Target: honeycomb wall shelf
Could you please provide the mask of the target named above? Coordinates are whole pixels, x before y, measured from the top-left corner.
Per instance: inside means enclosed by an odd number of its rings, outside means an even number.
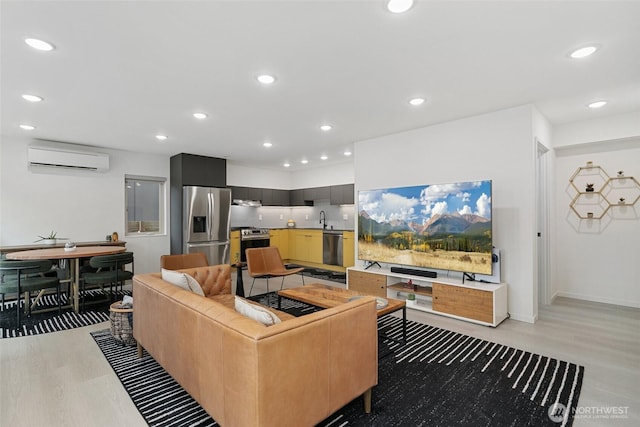
[[[616,176],[611,177],[602,167],[587,162],[587,166],[579,166],[569,180],[571,187],[575,190],[576,194],[569,205],[572,211],[581,219],[598,220],[605,216],[610,209],[633,206],[640,201],[640,183],[632,176],[624,176],[624,171],[619,171]]]

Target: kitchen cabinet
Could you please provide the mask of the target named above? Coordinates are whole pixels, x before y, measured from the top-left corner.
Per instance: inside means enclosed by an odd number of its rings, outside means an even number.
[[[316,263],[318,264],[322,264],[322,230],[295,230],[295,251],[292,258],[299,261]]]
[[[270,231],[270,245],[278,248],[282,259],[290,259],[289,250],[289,230],[283,229],[274,229]]]
[[[247,200],[248,198],[248,189],[247,187],[243,187],[231,186],[232,187],[228,187],[232,190],[232,200]]]
[[[291,190],[290,193],[290,205],[293,206],[305,206],[304,202],[303,191],[302,189],[298,189],[296,190]]]
[[[355,263],[355,240],[354,242],[355,234],[353,231],[343,231],[343,267],[352,267]]]
[[[217,158],[183,153],[170,157],[170,177],[172,185],[187,186],[195,186],[218,187],[222,188],[226,187],[226,160]]]
[[[255,188],[249,187],[248,190],[248,200],[259,200],[261,201],[263,196],[262,193],[262,188]]]
[[[321,187],[307,188],[303,189],[303,197],[305,201],[324,200],[330,200],[330,187],[326,186],[325,187]]]
[[[240,256],[241,245],[240,240],[240,231],[239,230],[235,231],[231,231],[230,236],[230,259],[232,265],[240,261],[241,257]]]
[[[232,191],[232,199],[247,200],[260,200],[264,206],[313,206],[313,200],[330,200],[330,205],[345,205],[354,204],[354,184],[339,185],[289,190],[261,188],[229,186]]]
[[[343,205],[354,204],[354,184],[345,184],[341,185],[335,185],[330,187],[330,205]]]
[[[289,190],[270,189],[262,188],[262,204],[265,206],[289,206]]]

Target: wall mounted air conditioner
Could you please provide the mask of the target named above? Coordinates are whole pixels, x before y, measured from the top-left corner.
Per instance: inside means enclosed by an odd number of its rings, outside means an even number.
[[[48,147],[30,146],[28,149],[28,160],[29,166],[40,167],[59,168],[102,172],[109,170],[109,158],[108,154],[57,147]]]

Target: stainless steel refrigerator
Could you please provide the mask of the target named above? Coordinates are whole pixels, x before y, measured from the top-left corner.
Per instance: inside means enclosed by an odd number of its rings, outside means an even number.
[[[230,219],[231,189],[205,187],[185,186],[183,190],[183,253],[204,252],[210,265],[223,264],[228,264],[230,260],[230,233],[229,229]]]

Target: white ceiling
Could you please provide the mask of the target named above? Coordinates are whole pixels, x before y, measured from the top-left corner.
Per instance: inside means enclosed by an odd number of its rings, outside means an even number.
[[[524,104],[535,104],[553,125],[640,110],[640,1],[418,1],[409,12],[397,16],[386,11],[383,0],[337,1],[1,1],[1,131],[3,140],[31,142],[35,138],[168,155],[184,152],[225,158],[237,163],[282,170],[284,161],[291,161],[291,170],[348,161],[342,153],[358,141]],[[582,60],[571,60],[566,55],[575,48],[595,43],[602,47],[595,55]],[[36,51],[25,44],[24,37],[36,37],[52,42],[58,48],[50,53]],[[266,88],[254,79],[261,72],[275,73],[277,82]],[[45,101],[34,105],[20,99],[23,92],[41,95]],[[610,103],[599,111],[586,108],[586,103],[604,98]],[[406,102],[416,95],[427,99],[421,107],[412,107]],[[190,115],[197,110],[209,113],[209,118],[200,122]],[[331,132],[320,132],[319,125],[326,122],[335,126]],[[18,128],[20,122],[37,126],[30,132]],[[170,139],[159,143],[153,136],[165,132]],[[267,138],[274,144],[269,150],[261,146]]]

